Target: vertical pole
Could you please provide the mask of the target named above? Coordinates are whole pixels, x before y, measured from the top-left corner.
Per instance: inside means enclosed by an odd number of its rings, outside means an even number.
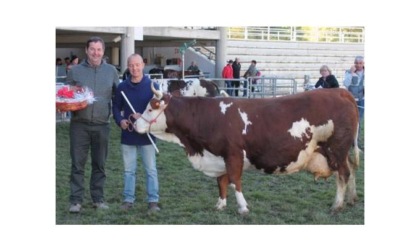
[[[184,52],[182,52],[182,79],[184,79],[184,73],[185,63]]]
[[[227,41],[227,28],[225,27],[219,27],[218,29],[220,32],[220,37],[218,41],[216,41],[216,56],[215,73],[215,77],[218,78],[222,76],[222,72],[223,68],[226,64],[227,60],[226,61]]]
[[[122,36],[121,45],[121,71],[125,71],[127,67],[127,57],[135,52],[135,44],[134,31],[134,27],[126,27],[126,33],[121,35]]]
[[[111,61],[113,65],[120,65],[119,54],[119,47],[114,46],[113,48],[112,46],[112,54]]]

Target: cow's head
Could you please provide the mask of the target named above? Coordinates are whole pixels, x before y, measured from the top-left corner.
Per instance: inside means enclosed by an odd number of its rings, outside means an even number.
[[[136,120],[135,129],[138,132],[142,134],[148,132],[154,134],[164,133],[167,127],[164,111],[168,104],[170,97],[169,95],[165,95],[165,98],[161,91],[156,90],[152,83],[151,88],[154,94],[154,96],[150,101],[147,107],[140,118]]]

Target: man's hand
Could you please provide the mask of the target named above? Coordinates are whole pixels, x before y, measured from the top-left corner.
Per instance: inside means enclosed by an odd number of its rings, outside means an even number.
[[[128,120],[127,119],[123,119],[122,121],[121,119],[120,126],[123,130],[126,130],[128,128],[129,124]]]
[[[353,66],[351,66],[350,71],[352,74],[355,74],[356,70],[356,68],[353,64]]]
[[[140,113],[136,113],[131,116],[136,119],[136,120],[140,118],[141,116],[141,114]]]

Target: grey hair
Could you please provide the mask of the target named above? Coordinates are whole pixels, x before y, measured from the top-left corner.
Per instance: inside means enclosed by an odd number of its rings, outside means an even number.
[[[356,56],[355,58],[355,62],[358,62],[363,61],[364,63],[364,57],[362,56]]]
[[[132,58],[136,57],[140,57],[140,58],[143,63],[143,59],[142,56],[136,53],[132,54],[127,58],[127,64],[129,64],[129,62]]]

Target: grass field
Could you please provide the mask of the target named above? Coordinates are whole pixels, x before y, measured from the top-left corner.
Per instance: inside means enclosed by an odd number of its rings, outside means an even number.
[[[361,165],[357,173],[357,191],[359,199],[355,206],[346,206],[344,210],[337,214],[331,214],[329,210],[334,199],[336,190],[335,176],[331,177],[326,181],[322,180],[315,182],[312,175],[307,173],[299,173],[285,176],[277,175],[268,175],[256,170],[250,170],[243,173],[243,193],[249,205],[250,213],[246,216],[242,216],[237,213],[236,201],[233,190],[229,188],[228,207],[223,211],[213,210],[218,197],[217,179],[208,177],[202,173],[194,170],[186,157],[183,149],[177,145],[159,141],[158,146],[160,153],[157,157],[157,163],[160,187],[160,203],[162,210],[159,214],[147,215],[147,205],[145,201],[145,181],[143,167],[138,167],[136,190],[137,200],[132,211],[126,212],[119,210],[122,202],[123,172],[122,159],[120,149],[120,130],[113,122],[111,133],[108,158],[106,166],[107,178],[105,186],[105,200],[110,206],[109,210],[94,210],[91,206],[88,182],[90,177],[90,161],[86,164],[85,191],[85,201],[80,214],[72,214],[68,212],[70,162],[69,147],[69,123],[57,123],[56,128],[56,224],[63,224],[238,224],[364,224],[364,153],[361,154]]]

